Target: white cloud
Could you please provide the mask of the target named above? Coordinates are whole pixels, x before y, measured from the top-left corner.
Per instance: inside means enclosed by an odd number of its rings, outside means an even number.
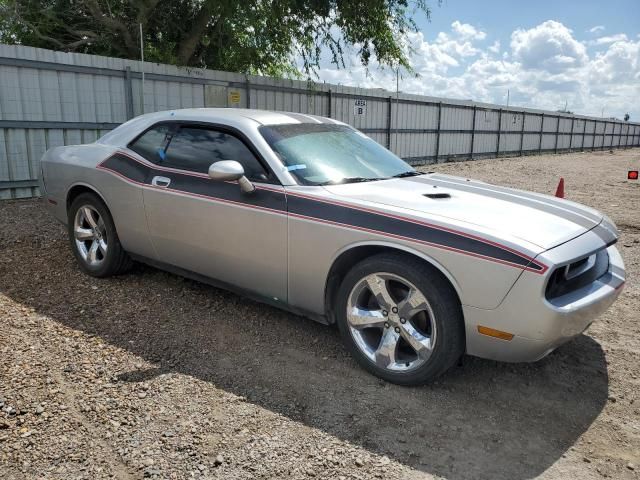
[[[454,32],[463,39],[482,40],[486,38],[486,33],[469,24],[464,23],[464,24],[457,20],[452,23],[451,27],[453,32]]]
[[[511,34],[511,46],[514,58],[522,64],[524,68],[545,70],[556,73],[582,66],[588,59],[585,45],[574,39],[572,35],[572,31],[559,22],[549,20],[529,30],[518,29]]]
[[[640,41],[636,42],[630,41],[618,41],[609,46],[606,52],[596,54],[595,59],[591,62],[589,70],[590,80],[597,89],[600,84],[608,85],[614,82],[620,84],[635,80],[640,80]]]
[[[625,43],[628,39],[626,34],[621,33],[613,35],[601,37],[589,42],[590,45],[604,45],[613,43],[621,41]]]
[[[438,33],[434,41],[427,41],[421,32],[409,35],[408,42],[414,52],[410,61],[418,77],[405,75],[400,84],[400,89],[405,92],[441,97],[464,99],[503,104],[506,100],[506,91],[510,91],[511,104],[553,110],[564,107],[566,101],[570,110],[580,113],[599,116],[603,107],[606,115],[622,118],[625,112],[631,112],[633,121],[640,119],[640,38],[630,38],[622,34],[609,36],[612,41],[601,41],[590,53],[587,42],[577,40],[570,29],[557,21],[547,21],[528,30],[518,29],[512,33],[510,45],[503,48],[498,40],[487,46],[483,42],[491,37],[472,25],[454,22],[450,31]],[[389,69],[379,69],[374,58],[368,70],[362,67],[354,55],[348,70],[322,69],[319,73],[321,79],[330,82],[363,87],[395,89],[395,73]]]
[[[602,25],[597,25],[588,30],[589,33],[593,33],[594,34],[605,30],[605,27]]]

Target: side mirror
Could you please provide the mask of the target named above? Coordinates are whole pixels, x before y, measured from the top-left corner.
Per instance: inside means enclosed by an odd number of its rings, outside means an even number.
[[[209,168],[208,173],[210,178],[215,181],[237,181],[243,193],[251,193],[255,190],[255,186],[245,176],[243,167],[239,162],[232,160],[226,160],[213,163]]]

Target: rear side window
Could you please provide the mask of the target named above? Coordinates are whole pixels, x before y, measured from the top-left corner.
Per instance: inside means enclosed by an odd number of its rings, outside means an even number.
[[[155,163],[159,163],[164,160],[167,145],[171,138],[171,127],[165,124],[154,127],[147,131],[130,145],[129,148],[148,160]]]

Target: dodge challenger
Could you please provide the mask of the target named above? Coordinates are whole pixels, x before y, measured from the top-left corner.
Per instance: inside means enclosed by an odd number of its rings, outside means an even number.
[[[81,270],[97,278],[125,273],[134,260],[224,288],[327,324],[336,324],[348,351],[363,368],[387,381],[408,385],[427,382],[446,371],[465,354],[509,362],[536,361],[582,332],[617,299],[625,282],[624,264],[615,245],[619,233],[612,221],[598,211],[564,199],[496,186],[465,178],[419,171],[357,130],[336,120],[310,115],[242,109],[185,109],[143,115],[128,121],[91,144],[57,147],[46,152],[41,163],[40,187],[47,209],[67,227],[71,249]]]

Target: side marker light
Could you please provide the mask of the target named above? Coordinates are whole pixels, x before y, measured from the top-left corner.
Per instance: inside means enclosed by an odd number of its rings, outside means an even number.
[[[510,333],[502,331],[479,325],[477,328],[479,333],[484,335],[489,336],[503,340],[509,341],[513,339],[514,335]]]

